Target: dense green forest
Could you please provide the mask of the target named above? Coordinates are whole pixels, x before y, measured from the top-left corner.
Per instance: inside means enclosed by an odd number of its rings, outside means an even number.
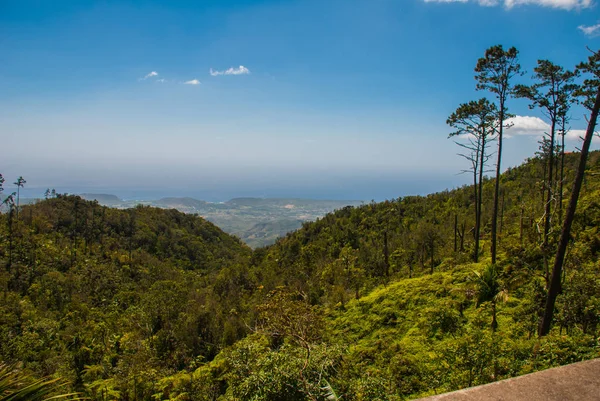
[[[494,143],[501,147],[501,127],[497,116],[504,108],[484,101],[462,104],[448,122],[460,135],[468,134],[466,159],[472,163],[473,185],[424,196],[413,196],[341,209],[303,227],[268,247],[253,250],[198,216],[143,206],[125,210],[110,209],[75,196],[47,193],[47,199],[32,205],[19,206],[19,190],[26,182],[19,177],[15,194],[6,197],[0,217],[0,360],[35,377],[60,377],[67,381],[69,389],[95,400],[335,400],[401,400],[462,388],[599,356],[600,292],[600,151],[587,154],[600,102],[600,93],[589,108],[593,114],[581,153],[566,153],[555,137],[542,142],[539,154],[493,178],[483,175],[489,157],[484,139],[492,131]],[[516,51],[494,47],[477,65],[482,90],[499,83],[484,72],[499,60],[515,67]],[[541,101],[542,84],[518,89],[519,94],[548,109],[559,127],[567,114],[565,103]],[[536,71],[542,83],[546,74],[563,77],[568,89],[573,76],[541,62]],[[587,81],[589,87],[598,91],[598,81]],[[567,253],[559,258],[563,243]]]
[[[0,356],[7,362],[20,362],[25,370],[39,376],[54,375],[69,379],[74,389],[96,399],[218,399],[297,399],[322,397],[327,386],[349,399],[394,399],[455,389],[600,355],[597,335],[600,311],[600,276],[598,266],[600,211],[600,153],[592,152],[563,279],[564,287],[557,306],[558,316],[551,335],[538,340],[536,332],[547,279],[544,272],[539,221],[544,206],[540,182],[544,163],[539,157],[504,173],[499,232],[501,252],[496,270],[489,271],[489,226],[483,227],[480,263],[471,262],[473,249],[472,185],[423,197],[410,197],[339,210],[283,238],[274,246],[252,251],[201,218],[171,210],[142,207],[129,210],[111,209],[64,194],[20,209],[18,221],[2,214],[2,306],[0,326]],[[578,154],[566,155],[566,175],[570,180]],[[483,194],[493,194],[493,180],[484,180]],[[493,310],[498,329],[492,330]],[[497,286],[487,290],[490,280]]]

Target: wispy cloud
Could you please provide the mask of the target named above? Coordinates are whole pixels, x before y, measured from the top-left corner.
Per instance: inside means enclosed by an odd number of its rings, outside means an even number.
[[[507,137],[520,136],[531,136],[540,137],[550,132],[551,128],[550,124],[538,117],[528,116],[516,116],[507,120],[510,127],[506,129],[506,133]],[[585,134],[585,130],[570,130],[565,137],[566,140],[571,141],[579,141]],[[596,142],[599,138],[595,137],[594,141]]]
[[[482,6],[491,6],[504,5],[505,8],[510,9],[516,6],[523,5],[536,5],[540,6],[567,10],[588,8],[588,7],[592,6],[593,0],[424,0],[425,2],[448,3],[463,3],[472,2],[477,3]]]
[[[237,69],[232,67],[226,70],[222,71],[218,71],[214,70],[211,67],[210,71],[210,75],[212,76],[229,75],[243,75],[250,74],[250,70],[244,66],[240,65]]]
[[[587,36],[599,36],[600,34],[600,23],[598,23],[598,24],[590,26],[581,25],[577,28],[580,30]]]
[[[185,81],[184,84],[189,85],[199,85],[200,83],[200,81],[196,79],[192,79],[194,80]]]
[[[564,137],[568,140],[574,140],[581,141],[584,137],[587,131],[583,130],[570,130],[569,132],[568,130],[566,137]],[[593,139],[594,143],[598,141],[598,136],[595,136]]]
[[[141,80],[147,80],[149,78],[155,77],[159,75],[158,72],[154,71],[151,72],[147,74],[142,78],[139,79]]]
[[[164,83],[167,81],[163,78],[159,79],[157,79],[156,82],[163,83]]]

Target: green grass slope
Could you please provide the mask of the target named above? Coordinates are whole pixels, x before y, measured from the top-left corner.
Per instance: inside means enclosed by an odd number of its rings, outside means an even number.
[[[531,312],[536,310],[535,283],[514,285],[508,295],[498,306],[498,327],[496,331],[491,330],[492,314],[490,301],[477,305],[476,300],[478,288],[475,272],[482,269],[482,265],[461,265],[433,275],[410,279],[403,279],[384,288],[377,289],[366,296],[350,302],[345,310],[332,312],[329,322],[331,326],[330,342],[346,344],[344,357],[332,382],[349,399],[407,399],[455,390],[528,373],[550,367],[600,357],[600,349],[595,330],[584,331],[579,327],[563,328],[540,340],[533,333],[537,321]],[[597,313],[600,309],[598,298],[587,299],[587,307]],[[599,288],[596,282],[595,286],[596,296]]]

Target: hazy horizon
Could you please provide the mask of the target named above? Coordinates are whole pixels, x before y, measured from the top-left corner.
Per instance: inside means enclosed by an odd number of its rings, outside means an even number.
[[[368,202],[372,200],[378,201],[411,195],[423,195],[448,189],[449,179],[454,181],[455,186],[461,184],[462,177],[454,175],[446,178],[424,177],[410,179],[399,177],[368,177],[358,178],[346,177],[333,183],[324,182],[320,183],[310,183],[308,178],[303,182],[294,181],[286,184],[280,182],[270,185],[259,185],[252,183],[243,186],[204,189],[200,186],[196,187],[171,187],[160,188],[105,186],[75,186],[69,185],[47,186],[27,186],[20,191],[23,198],[42,198],[46,189],[55,189],[58,193],[81,194],[106,194],[115,195],[124,200],[155,200],[166,197],[188,197],[211,202],[223,202],[235,198],[247,197],[262,198],[302,198],[300,199],[363,201]],[[12,191],[12,185],[7,185],[6,192]]]
[[[107,192],[126,197],[176,195],[219,201],[241,196],[380,200],[438,191],[471,182],[468,175],[456,175],[469,164],[456,154],[461,150],[448,138],[447,117],[462,103],[490,95],[476,90],[473,70],[477,61],[491,45],[517,46],[526,75],[514,79],[515,83],[529,83],[537,59],[546,58],[570,70],[590,54],[585,46],[597,47],[599,39],[595,3],[579,0],[498,2],[433,0],[381,1],[251,1],[156,2],[141,4],[84,0],[76,2],[3,2],[0,6],[3,63],[0,67],[0,141],[4,146],[0,170],[10,184],[20,175],[27,180],[25,195],[34,188],[54,188],[61,192]],[[537,151],[537,141],[550,127],[541,110],[531,110],[524,99],[510,99],[508,106],[514,116],[504,144],[502,167],[515,166]],[[582,108],[574,105],[566,148],[574,150],[586,125]]]
[[[249,177],[232,175],[221,181],[222,175],[208,180],[206,176],[198,179],[183,178],[183,181],[190,180],[191,184],[187,186],[177,180],[157,180],[155,185],[151,185],[146,181],[131,179],[131,185],[102,185],[83,182],[72,184],[67,177],[45,181],[41,181],[34,176],[23,175],[27,182],[21,193],[23,198],[42,198],[46,189],[55,189],[58,193],[81,194],[106,194],[115,195],[124,200],[155,200],[166,197],[189,197],[210,202],[221,202],[240,197],[271,198],[296,198],[324,200],[358,200],[368,202],[372,200],[379,201],[413,195],[423,195],[452,189],[472,182],[472,175],[468,173],[461,173],[458,165],[455,171],[436,172],[428,171],[390,172],[364,171],[355,173],[339,171],[335,174],[326,175],[316,172],[305,174],[290,174],[279,177],[277,172]],[[11,183],[16,180],[17,175],[6,175],[5,192],[10,193],[17,188]],[[520,163],[504,167],[514,167]],[[152,173],[147,177],[156,177]]]

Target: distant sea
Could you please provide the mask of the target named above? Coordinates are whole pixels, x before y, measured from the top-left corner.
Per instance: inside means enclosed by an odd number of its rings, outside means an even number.
[[[133,182],[130,187],[118,186],[86,185],[27,186],[21,191],[21,196],[25,198],[42,198],[47,187],[54,188],[59,193],[81,194],[82,193],[111,194],[125,200],[154,200],[166,197],[190,197],[211,202],[220,202],[239,197],[276,198],[298,198],[311,199],[381,201],[411,195],[422,195],[454,188],[465,183],[469,179],[464,175],[446,175],[437,177],[375,177],[365,178],[361,177],[325,182],[312,183],[309,178],[304,182],[285,183],[280,182],[269,185],[263,182],[255,186],[247,182],[234,185],[230,182],[221,187],[217,185],[207,188],[202,188],[198,185],[183,186],[170,188],[158,185],[154,188],[138,187]],[[7,193],[12,190],[9,185],[4,192]]]

